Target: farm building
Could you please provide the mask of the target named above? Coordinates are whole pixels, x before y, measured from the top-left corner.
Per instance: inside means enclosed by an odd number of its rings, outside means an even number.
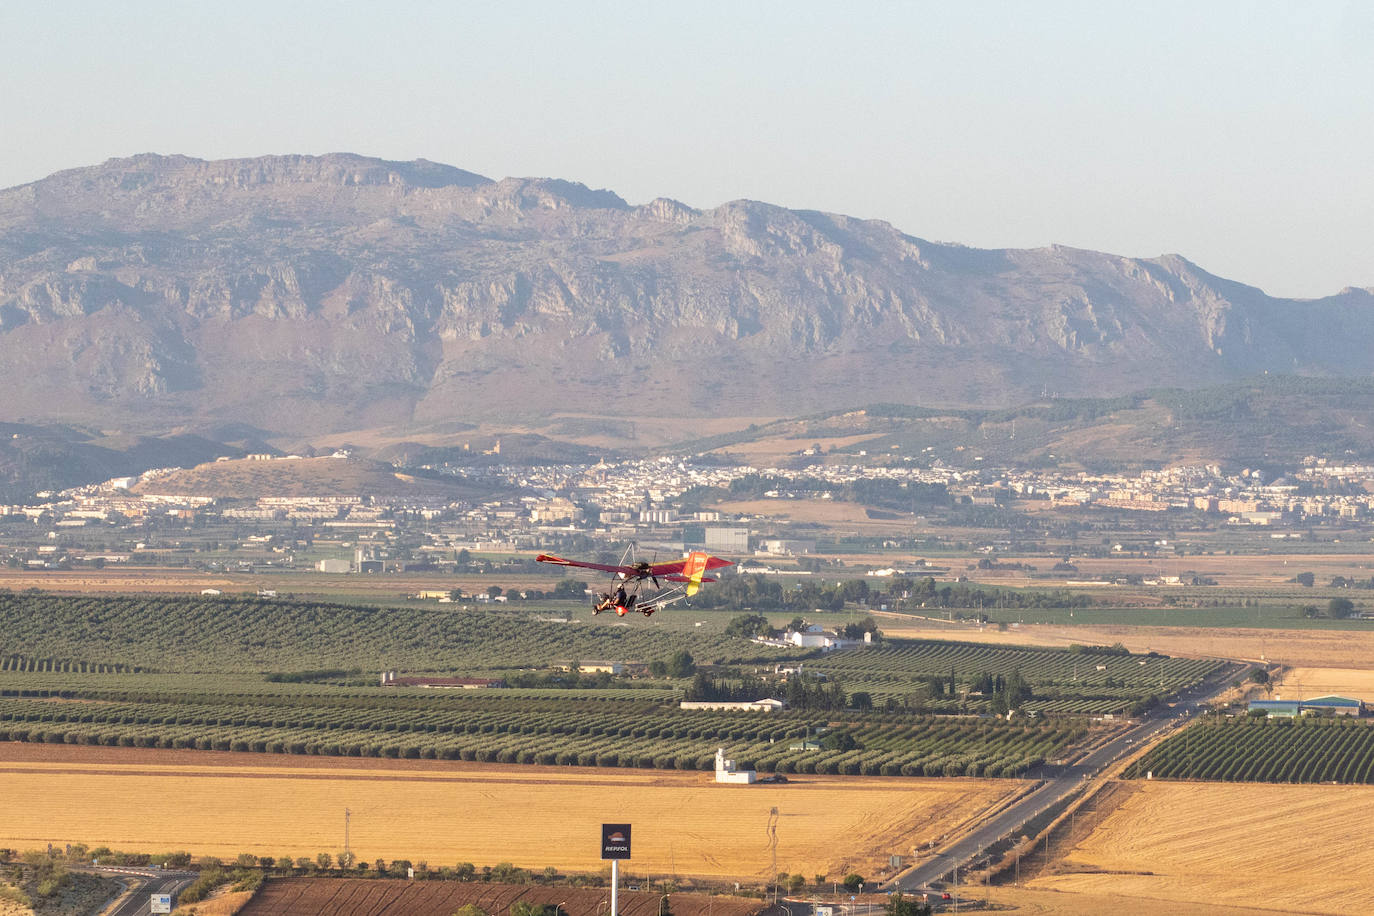
[[[725,757],[723,748],[718,748],[715,758],[715,779],[717,783],[738,784],[752,784],[756,782],[756,772],[752,770],[738,770],[734,760]]]
[[[733,710],[766,712],[779,710],[786,707],[785,701],[769,698],[752,701],[680,701],[679,705],[680,709],[701,710]]]
[[[1324,696],[1301,701],[1301,708],[1303,713],[1356,716],[1362,715],[1363,704],[1361,700],[1337,696]]]
[[[584,673],[606,673],[617,676],[625,674],[627,667],[625,663],[614,661],[583,661],[578,664],[578,671]]]
[[[1362,715],[1363,705],[1361,700],[1336,696],[1324,696],[1305,700],[1252,700],[1248,705],[1248,711],[1264,710],[1269,717],[1295,717],[1301,715],[1334,715],[1357,716]]]
[[[468,689],[501,688],[506,686],[505,682],[499,679],[440,677],[399,677],[395,671],[388,671],[381,674],[381,687],[412,687],[450,689]]]

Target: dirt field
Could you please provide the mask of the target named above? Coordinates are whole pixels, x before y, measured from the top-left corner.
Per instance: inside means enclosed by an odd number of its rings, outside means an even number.
[[[365,912],[372,916],[449,916],[465,905],[471,903],[492,914],[508,913],[517,901],[556,906],[571,916],[590,916],[608,909],[610,888],[584,889],[563,886],[511,885],[426,881],[295,878],[270,880],[241,912],[242,916],[292,916],[307,913],[317,916],[342,916]],[[765,908],[764,900],[696,894],[670,894],[666,906],[676,916],[749,916]],[[622,886],[618,901],[621,916],[654,916],[660,910],[661,894],[628,891]]]
[[[488,765],[449,762],[287,757],[0,743],[0,797],[26,801],[8,808],[0,824],[0,845],[25,849],[76,841],[133,851],[184,850],[231,859],[240,853],[309,856],[343,849],[344,808],[351,809],[351,848],[363,858],[406,858],[436,865],[466,862],[593,872],[601,870],[597,838],[601,822],[634,823],[635,874],[679,874],[755,880],[772,868],[766,831],[770,808],[779,808],[776,868],[790,873],[839,875],[852,868],[877,877],[892,853],[909,853],[911,846],[940,836],[1020,786],[1013,781],[804,777],[782,786],[719,786],[707,773]]]
[[[893,518],[870,518],[865,507],[857,503],[826,500],[761,499],[757,500],[720,502],[712,507],[723,512],[762,516],[774,520],[816,524],[843,529],[862,530],[875,534],[886,532],[910,533],[913,515],[906,513],[891,513]]]
[[[18,592],[31,588],[61,594],[198,594],[202,589],[213,588],[228,594],[254,594],[260,589],[273,589],[280,593],[327,597],[334,594],[356,596],[387,603],[402,603],[420,591],[461,589],[468,593],[483,590],[498,580],[477,575],[456,575],[445,573],[366,575],[333,575],[306,571],[266,574],[243,574],[203,573],[184,569],[140,567],[123,569],[108,567],[102,570],[86,569],[66,571],[52,570],[39,571],[0,569],[0,588]],[[502,587],[516,589],[529,587],[545,590],[552,588],[557,578],[513,575],[499,578]],[[433,600],[422,603],[431,606],[440,606]]]
[[[1348,914],[1374,912],[1374,862],[1366,853],[1370,810],[1374,810],[1374,787],[1249,785],[1145,782],[1084,841],[1065,856],[1064,867],[1082,869],[1082,873],[1038,876],[1030,887],[1140,900],[1139,912],[1175,912],[1172,901],[1258,907],[1284,912]]]

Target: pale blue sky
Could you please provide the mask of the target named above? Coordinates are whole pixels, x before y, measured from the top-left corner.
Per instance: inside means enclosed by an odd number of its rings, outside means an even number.
[[[31,181],[57,170],[147,151],[212,158],[345,151],[396,159],[428,158],[486,174],[557,176],[615,190],[634,204],[665,195],[702,208],[743,197],[886,220],[914,236],[986,247],[1064,244],[1141,257],[1177,251],[1211,271],[1279,295],[1321,296],[1349,285],[1374,287],[1374,2],[1320,2],[690,3],[310,3],[10,2],[0,6],[0,188]]]

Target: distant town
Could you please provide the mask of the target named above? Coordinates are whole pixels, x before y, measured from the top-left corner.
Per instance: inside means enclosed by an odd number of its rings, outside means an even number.
[[[0,506],[0,561],[34,570],[133,562],[181,541],[181,534],[218,545],[229,539],[275,554],[266,563],[300,568],[295,554],[301,543],[332,539],[350,551],[309,561],[309,566],[325,573],[370,573],[479,564],[482,552],[511,552],[568,543],[583,547],[631,541],[668,548],[698,545],[722,555],[758,558],[743,569],[766,570],[769,558],[806,558],[835,533],[825,526],[781,521],[792,501],[859,501],[879,528],[880,547],[929,547],[930,538],[900,532],[947,524],[1006,529],[1009,518],[1047,516],[1061,526],[1112,516],[1115,529],[1163,530],[1173,527],[1268,529],[1274,541],[1320,537],[1322,532],[1364,527],[1374,518],[1374,465],[1351,465],[1314,455],[1280,476],[1246,468],[1226,473],[1217,465],[1189,465],[1128,475],[895,464],[810,464],[800,468],[727,465],[686,457],[542,466],[430,467],[425,473],[461,481],[491,498],[344,493],[220,498],[146,489],[178,469],[161,469],[60,492],[44,493],[28,504]],[[1081,549],[1103,555],[1135,549],[1169,550],[1168,541],[1146,540],[1136,544],[1085,544]],[[281,468],[304,458],[264,455],[247,458]],[[352,461],[347,452],[337,452],[329,460]]]

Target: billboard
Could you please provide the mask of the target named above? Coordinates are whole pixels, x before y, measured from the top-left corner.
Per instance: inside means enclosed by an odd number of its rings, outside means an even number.
[[[170,914],[172,911],[172,899],[170,894],[163,894],[153,893],[150,899],[150,914]]]
[[[621,859],[631,859],[631,824],[603,824],[601,834],[601,856],[602,860]]]

